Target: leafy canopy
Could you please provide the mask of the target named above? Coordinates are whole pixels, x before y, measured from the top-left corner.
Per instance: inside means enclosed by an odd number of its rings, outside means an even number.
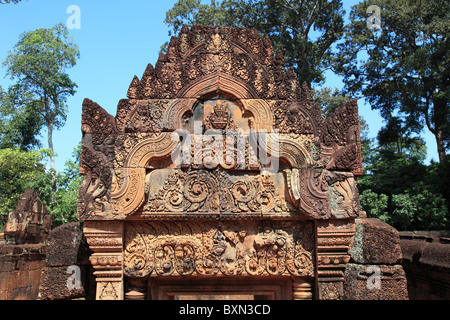
[[[34,117],[39,118],[47,126],[49,147],[53,153],[52,133],[54,128],[58,129],[64,125],[67,115],[66,101],[69,96],[74,94],[77,86],[69,77],[65,70],[74,66],[79,55],[79,49],[69,36],[66,26],[61,23],[50,29],[40,29],[23,33],[3,64],[7,69],[7,74],[16,82],[15,86],[27,94],[19,97],[18,104],[26,104],[32,112]],[[52,154],[52,168],[54,168],[54,158]]]
[[[268,35],[276,51],[280,50],[283,54],[288,67],[293,67],[301,83],[305,82],[309,85],[324,83],[323,71],[330,67],[329,62],[332,56],[331,46],[343,35],[343,18],[344,13],[341,0],[333,0],[329,1],[323,0],[305,1],[283,0],[227,0],[219,1],[211,0],[210,4],[202,4],[200,0],[179,0],[166,14],[165,23],[172,28],[169,34],[176,34],[184,24],[188,25],[225,26],[256,28],[263,36]]]
[[[402,118],[402,124],[406,130],[419,134],[425,125],[435,135],[440,162],[443,162],[450,143],[450,45],[448,38],[450,31],[450,2],[446,0],[367,0],[355,5],[350,12],[350,22],[345,29],[344,41],[337,45],[338,53],[333,63],[334,71],[343,76],[346,94],[362,96],[369,102],[373,109],[377,109],[388,122],[393,117]],[[369,29],[366,22],[369,15],[365,12],[371,4],[380,7],[381,30],[377,31]]]

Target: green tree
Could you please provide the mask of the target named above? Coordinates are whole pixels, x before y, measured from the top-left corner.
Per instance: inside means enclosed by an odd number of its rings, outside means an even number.
[[[16,4],[22,0],[0,0],[0,4],[7,4],[12,3]]]
[[[360,195],[360,203],[362,210],[367,212],[370,216],[375,217],[385,222],[389,223],[389,217],[387,209],[388,209],[388,196],[382,193],[378,194],[369,189],[365,189]]]
[[[78,190],[83,179],[78,170],[78,160],[81,147],[81,143],[74,151],[71,158],[66,162],[64,172],[58,173],[46,169],[44,162],[50,157],[51,153],[49,149],[42,149],[35,151],[24,151],[17,149],[0,149],[0,227],[2,227],[6,221],[7,215],[10,211],[14,210],[21,195],[27,189],[34,189],[39,191],[39,200],[46,205],[48,211],[53,217],[53,227],[66,223],[73,222],[78,220],[76,208],[77,204]],[[53,178],[55,187],[51,186]]]
[[[51,168],[55,169],[53,139],[53,131],[63,126],[67,115],[67,108],[66,101],[69,96],[74,94],[77,86],[69,77],[65,70],[74,66],[79,55],[78,48],[68,34],[67,28],[61,23],[50,29],[40,29],[23,33],[3,64],[7,69],[7,73],[12,80],[16,80],[16,85],[20,87],[22,91],[28,93],[28,97],[33,99],[27,102],[34,116],[41,119],[47,128],[48,136],[48,145],[51,151]]]
[[[32,187],[40,192],[40,199],[46,206],[49,212],[53,217],[53,227],[66,223],[78,221],[77,210],[78,190],[82,182],[83,178],[79,172],[79,165],[78,161],[81,149],[81,144],[79,144],[72,154],[72,158],[66,161],[64,170],[62,172],[55,174],[55,188],[51,188],[51,181],[52,177],[49,173],[38,175],[31,185]]]
[[[450,114],[449,109],[450,85],[450,44],[448,38],[450,31],[450,2],[446,0],[368,0],[355,5],[350,12],[350,22],[345,29],[344,41],[337,46],[338,55],[334,62],[334,71],[344,76],[345,93],[363,96],[374,109],[380,110],[382,116],[388,120],[395,116],[402,119],[402,125],[409,131],[420,133],[425,126],[434,134],[440,162],[444,162],[450,141]],[[371,14],[366,11],[371,4],[380,7],[381,30],[368,29],[367,19]]]
[[[322,109],[323,118],[327,118],[329,116],[341,106],[347,102],[351,100],[351,97],[343,94],[336,88],[333,89],[329,87],[325,87],[313,90],[313,96],[314,102],[320,105]]]
[[[11,148],[19,148],[20,150],[27,151],[37,147],[41,147],[41,143],[37,138],[42,127],[42,122],[40,118],[35,116],[33,111],[35,102],[29,96],[28,92],[21,92],[20,87],[16,85],[9,88],[7,92],[3,91],[0,86],[0,149]]]
[[[426,155],[425,143],[421,137],[416,137],[407,132],[403,131],[404,127],[397,121],[393,121],[381,129],[377,137],[377,146],[370,151],[364,176],[358,178],[358,188],[360,192],[360,199],[362,210],[366,211],[369,217],[376,217],[390,224],[400,230],[444,229],[448,227],[448,207],[446,201],[447,184],[449,172],[444,170],[444,166],[434,163],[427,166],[423,163]]]
[[[338,0],[327,1],[323,0],[303,1],[287,0],[227,0],[219,1],[211,0],[209,5],[203,4],[198,0],[179,0],[166,14],[165,23],[172,28],[169,34],[176,33],[181,29],[182,25],[210,25],[256,28],[263,36],[268,35],[271,40],[276,51],[280,50],[283,54],[288,67],[293,67],[301,83],[305,82],[309,85],[324,83],[323,71],[330,67],[329,62],[332,55],[332,45],[343,35],[343,15],[342,2]]]
[[[27,188],[33,188],[36,180],[40,179],[41,176],[46,174],[45,165],[41,162],[48,158],[50,154],[49,149],[43,149],[35,151],[24,151],[17,149],[12,149],[8,148],[0,150],[0,215],[2,218],[3,223],[7,220],[4,218],[10,211],[14,210],[21,195]]]

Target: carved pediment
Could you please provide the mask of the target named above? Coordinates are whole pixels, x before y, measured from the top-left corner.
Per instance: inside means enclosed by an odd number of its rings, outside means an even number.
[[[196,213],[200,217],[213,216],[257,219],[282,216],[300,219],[319,219],[355,217],[358,210],[358,197],[354,175],[361,174],[361,164],[357,106],[355,101],[347,103],[324,121],[319,106],[313,102],[310,89],[305,85],[300,86],[293,71],[285,69],[282,55],[274,52],[269,40],[251,29],[208,27],[184,27],[178,37],[171,40],[165,55],[161,55],[155,66],[149,65],[141,78],[134,77],[128,91],[128,98],[119,101],[116,117],[111,116],[100,106],[88,99],[83,102],[82,130],[83,139],[79,170],[85,177],[79,193],[78,215],[84,220],[115,220],[145,218],[160,219],[169,216],[182,218]]]

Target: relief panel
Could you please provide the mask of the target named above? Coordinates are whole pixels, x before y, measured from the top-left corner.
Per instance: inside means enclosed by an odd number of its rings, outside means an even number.
[[[153,215],[200,215],[204,214],[225,216],[230,215],[239,215],[240,218],[259,217],[263,215],[271,215],[298,216],[297,211],[286,189],[285,178],[283,172],[272,175],[263,175],[253,172],[232,172],[221,170],[193,170],[171,169],[159,169],[148,172],[146,180],[146,188],[147,200],[141,213],[146,216]]]
[[[279,221],[265,222],[248,221],[244,223],[236,222],[194,221],[155,222],[133,222],[126,225],[124,249],[124,274],[131,277],[205,275],[203,276],[232,276],[245,275],[249,276],[288,275],[313,277],[314,273],[314,230],[312,222],[283,222]]]

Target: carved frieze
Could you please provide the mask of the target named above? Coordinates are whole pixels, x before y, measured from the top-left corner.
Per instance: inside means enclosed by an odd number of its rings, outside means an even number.
[[[262,175],[250,172],[234,175],[222,170],[193,170],[171,169],[160,169],[149,173],[147,177],[146,190],[148,197],[142,213],[147,216],[156,215],[166,216],[171,215],[181,216],[188,215],[219,215],[223,217],[228,215],[243,218],[252,217],[256,218],[265,215],[296,215],[297,210],[287,193],[284,174],[281,172],[276,175]]]
[[[321,124],[322,157],[327,160],[327,169],[345,171],[350,171],[356,175],[362,175],[361,148],[359,124],[358,108],[356,100],[351,100],[340,107]]]
[[[282,55],[274,52],[269,40],[261,38],[255,30],[244,29],[193,26],[182,30],[178,38],[173,37],[165,55],[161,55],[155,67],[149,65],[141,78],[134,78],[128,92],[129,99],[119,101],[116,117],[109,115],[105,110],[89,99],[84,100],[82,123],[83,139],[79,171],[85,176],[79,194],[78,215],[83,219],[123,219],[140,209],[144,202],[145,170],[178,167],[193,169],[260,170],[269,169],[280,173],[286,166],[298,170],[300,180],[292,183],[303,196],[298,198],[300,211],[313,218],[342,217],[353,217],[357,211],[357,194],[351,177],[328,184],[324,179],[324,169],[330,171],[351,172],[355,175],[361,174],[361,163],[357,106],[355,100],[345,104],[323,122],[320,107],[313,102],[311,91],[305,84],[298,85],[294,71],[285,69]],[[189,150],[180,163],[173,163],[182,146]],[[274,144],[259,144],[266,132]],[[200,131],[196,131],[196,122],[200,122]]]
[[[124,271],[126,275],[131,277],[197,275],[209,276],[234,275],[261,276],[275,275],[314,276],[314,233],[313,222],[253,222],[249,223],[201,221],[195,222],[161,222],[128,223],[125,232]]]

